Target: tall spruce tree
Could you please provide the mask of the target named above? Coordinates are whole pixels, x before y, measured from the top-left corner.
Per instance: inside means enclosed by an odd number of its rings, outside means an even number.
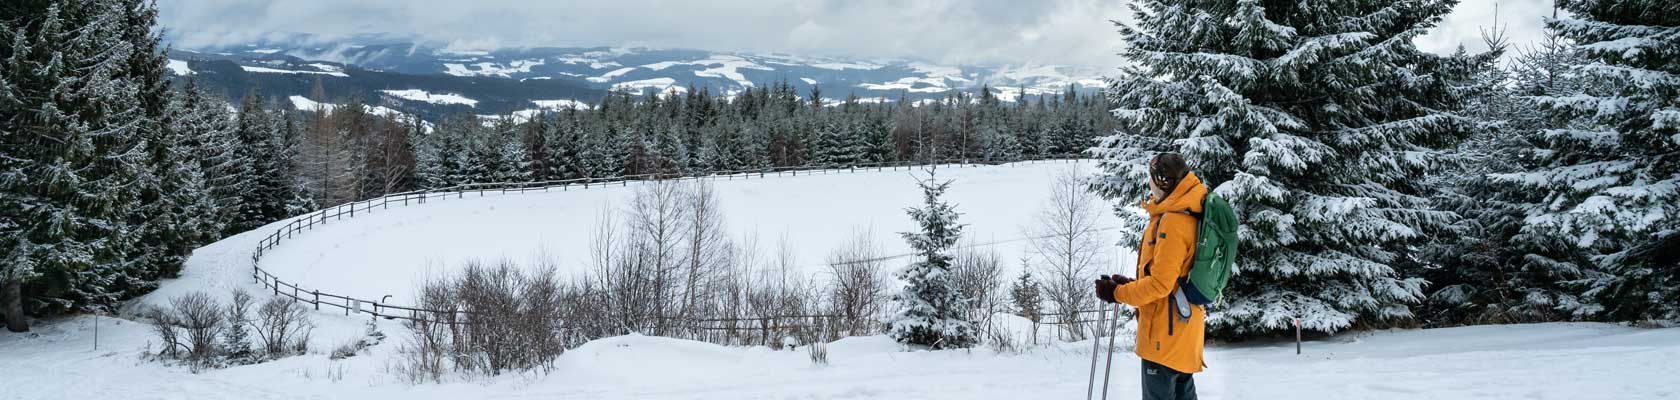
[[[123,291],[144,278],[134,275],[139,262],[128,258],[138,239],[130,229],[145,174],[142,128],[151,122],[139,101],[142,86],[133,78],[136,46],[127,35],[135,31],[124,25],[131,21],[122,1],[91,1],[83,2],[33,2],[8,5],[0,19],[0,82],[0,147],[5,155],[0,176],[0,250],[6,261],[0,268],[8,330],[28,330],[23,314],[47,315],[106,306],[132,294]]]
[[[1540,196],[1525,211],[1523,232],[1572,244],[1594,266],[1575,282],[1584,288],[1585,303],[1575,312],[1615,320],[1680,317],[1680,233],[1671,221],[1680,213],[1680,50],[1680,3],[1661,0],[1562,0],[1556,3],[1573,17],[1549,20],[1547,25],[1575,44],[1575,50],[1586,62],[1568,69],[1583,82],[1581,90],[1546,93],[1532,97],[1544,113],[1543,128],[1531,133],[1525,161],[1531,164],[1522,172],[1494,175],[1496,179]]]
[[[906,209],[918,227],[918,231],[900,233],[920,259],[896,273],[905,286],[894,298],[900,308],[889,322],[889,335],[901,343],[928,347],[936,349],[969,347],[978,342],[977,333],[967,319],[969,302],[955,285],[951,275],[952,261],[951,249],[959,240],[964,226],[958,222],[960,214],[942,198],[952,181],[938,181],[933,170],[929,169],[928,178],[917,181],[924,194],[923,207]]]
[[[1146,193],[1147,160],[1158,150],[1183,153],[1195,171],[1235,206],[1241,220],[1239,274],[1208,321],[1215,336],[1244,336],[1284,329],[1299,317],[1305,329],[1329,332],[1356,326],[1376,326],[1413,317],[1408,306],[1421,300],[1423,280],[1400,275],[1395,266],[1408,251],[1458,216],[1432,209],[1420,176],[1438,163],[1439,150],[1461,139],[1477,125],[1453,111],[1460,107],[1463,60],[1423,53],[1412,42],[1450,11],[1455,1],[1232,2],[1214,3],[1154,0],[1137,3],[1135,25],[1119,25],[1133,64],[1108,88],[1120,129],[1094,149],[1104,173],[1093,188],[1108,198],[1135,201]],[[1133,227],[1141,227],[1142,217],[1121,206],[1116,212]],[[1122,244],[1136,243],[1135,233]]]
[[[1452,224],[1452,233],[1419,248],[1420,275],[1431,282],[1431,292],[1419,315],[1436,327],[1464,324],[1539,322],[1581,318],[1587,305],[1570,282],[1581,279],[1587,265],[1566,239],[1523,230],[1525,212],[1545,200],[1533,190],[1492,178],[1488,175],[1515,173],[1531,167],[1526,151],[1531,145],[1528,133],[1539,129],[1541,118],[1532,96],[1568,96],[1578,92],[1578,80],[1565,72],[1579,61],[1572,46],[1550,29],[1537,45],[1519,50],[1504,69],[1488,54],[1477,57],[1480,71],[1465,85],[1472,90],[1465,114],[1482,122],[1483,127],[1452,151],[1452,162],[1430,176],[1441,187],[1435,197],[1439,208],[1453,211],[1464,217]],[[1501,28],[1492,28],[1486,38],[1492,48],[1503,48]]]

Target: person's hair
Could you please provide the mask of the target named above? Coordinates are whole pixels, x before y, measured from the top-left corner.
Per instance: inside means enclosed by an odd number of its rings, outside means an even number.
[[[1150,179],[1166,194],[1171,194],[1190,171],[1185,159],[1180,154],[1164,152],[1156,155],[1150,162],[1149,169]]]

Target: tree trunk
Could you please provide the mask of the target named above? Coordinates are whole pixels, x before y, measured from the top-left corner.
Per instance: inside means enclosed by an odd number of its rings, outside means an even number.
[[[29,328],[23,312],[22,301],[21,279],[12,279],[7,282],[0,295],[6,302],[6,320],[7,329],[12,332],[27,332]]]

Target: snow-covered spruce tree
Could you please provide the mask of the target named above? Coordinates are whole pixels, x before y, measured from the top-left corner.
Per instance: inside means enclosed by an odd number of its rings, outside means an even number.
[[[140,126],[147,122],[147,114],[138,101],[141,87],[132,80],[135,45],[125,37],[127,19],[119,1],[8,4],[0,20],[0,84],[0,160],[0,239],[0,280],[9,330],[28,330],[23,314],[46,315],[103,307],[136,293],[124,291],[142,278],[134,275],[138,262],[127,258],[137,239],[129,226],[145,170]]]
[[[1680,3],[1661,0],[1562,0],[1557,3],[1574,17],[1547,21],[1550,28],[1576,44],[1576,51],[1587,61],[1569,70],[1585,83],[1580,93],[1548,93],[1533,98],[1545,114],[1542,128],[1529,137],[1533,145],[1524,161],[1533,164],[1524,172],[1495,175],[1497,179],[1543,196],[1526,211],[1523,232],[1555,238],[1572,243],[1593,265],[1577,283],[1585,287],[1586,302],[1575,313],[1613,320],[1680,317],[1680,231],[1672,221],[1680,212]]]
[[[1579,62],[1571,45],[1549,28],[1546,36],[1533,47],[1519,48],[1506,69],[1496,65],[1491,53],[1477,56],[1481,68],[1466,86],[1472,90],[1463,114],[1482,122],[1483,126],[1449,153],[1451,162],[1429,176],[1440,189],[1434,197],[1438,207],[1466,217],[1450,224],[1453,232],[1419,248],[1420,275],[1432,283],[1428,299],[1418,311],[1420,318],[1432,325],[1539,322],[1580,318],[1585,303],[1580,300],[1580,289],[1569,283],[1580,279],[1587,264],[1567,239],[1524,230],[1525,210],[1541,206],[1545,196],[1527,188],[1488,177],[1493,174],[1508,174],[1535,168],[1526,150],[1532,146],[1529,133],[1539,130],[1542,117],[1532,96],[1568,96],[1579,92],[1579,80],[1566,72]],[[1503,47],[1502,35],[1495,29],[1486,39],[1492,48]]]
[[[890,336],[900,343],[938,349],[971,347],[979,340],[971,323],[966,320],[968,301],[954,285],[950,272],[952,265],[951,249],[959,239],[964,225],[958,223],[959,213],[941,198],[952,182],[937,180],[933,170],[929,169],[928,177],[917,182],[924,194],[923,207],[907,209],[908,214],[917,224],[920,231],[900,233],[918,254],[919,260],[897,272],[897,278],[904,282],[904,288],[893,298],[898,304],[896,315],[888,321]]]
[[[239,151],[240,144],[233,123],[228,116],[227,103],[212,97],[190,81],[176,98],[179,111],[171,128],[181,131],[182,139],[180,150],[190,149],[191,153],[183,152],[184,160],[196,160],[203,176],[205,193],[214,205],[205,219],[205,238],[210,239],[244,231],[235,226],[243,206],[244,194],[252,190],[252,166],[242,156],[248,155]]]
[[[1134,61],[1108,89],[1119,129],[1093,150],[1103,171],[1092,189],[1124,204],[1115,211],[1132,227],[1142,227],[1142,218],[1129,207],[1146,194],[1147,161],[1157,150],[1183,153],[1197,174],[1233,203],[1241,220],[1238,274],[1208,322],[1216,337],[1252,336],[1283,329],[1299,316],[1305,329],[1329,332],[1356,326],[1375,326],[1412,319],[1409,306],[1421,300],[1423,280],[1399,275],[1393,265],[1456,215],[1431,209],[1421,178],[1437,161],[1440,149],[1451,145],[1476,127],[1473,121],[1454,113],[1463,95],[1453,74],[1464,71],[1463,61],[1421,52],[1411,43],[1450,11],[1454,1],[1363,1],[1279,3],[1248,0],[1216,4],[1155,0],[1135,3],[1136,24],[1118,24],[1127,44],[1126,57]],[[1130,229],[1121,245],[1136,243],[1138,229]]]
[[[238,194],[238,210],[227,230],[234,233],[247,231],[285,217],[285,202],[288,198],[282,197],[284,189],[289,183],[285,177],[275,176],[279,171],[273,169],[277,160],[285,155],[280,154],[274,141],[276,128],[267,110],[261,106],[262,97],[260,91],[254,89],[241,100],[233,125],[236,159],[242,161],[250,174],[249,187]]]

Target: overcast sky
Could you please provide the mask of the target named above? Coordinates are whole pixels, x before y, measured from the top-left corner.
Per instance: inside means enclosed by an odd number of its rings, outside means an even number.
[[[161,19],[180,49],[246,43],[276,34],[305,33],[331,38],[360,33],[385,33],[444,43],[466,51],[508,46],[639,46],[730,51],[776,51],[796,54],[918,59],[947,63],[1065,64],[1099,67],[1117,65],[1121,42],[1109,19],[1130,19],[1124,0],[729,0],[697,1],[617,0],[593,1],[557,0],[531,1],[494,0],[159,0]],[[1531,43],[1539,34],[1542,16],[1550,15],[1550,0],[1464,0],[1438,30],[1417,41],[1426,51],[1449,52],[1461,43],[1479,49],[1478,28],[1491,26],[1497,2],[1500,20],[1515,44]]]

